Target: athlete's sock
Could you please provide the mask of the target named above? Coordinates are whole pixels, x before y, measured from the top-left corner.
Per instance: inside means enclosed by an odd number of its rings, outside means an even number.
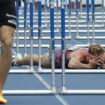
[[[7,104],[7,100],[4,98],[2,93],[0,93],[0,104]]]

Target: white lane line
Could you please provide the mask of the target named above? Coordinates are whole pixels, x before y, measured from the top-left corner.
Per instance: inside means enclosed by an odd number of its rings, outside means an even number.
[[[36,73],[33,74],[41,81],[42,85],[43,84],[49,89],[51,89],[51,86],[47,83],[49,82],[47,82],[42,78],[43,77]],[[57,93],[55,94],[54,94],[57,99],[64,105],[70,105],[66,102],[68,101],[66,101]]]

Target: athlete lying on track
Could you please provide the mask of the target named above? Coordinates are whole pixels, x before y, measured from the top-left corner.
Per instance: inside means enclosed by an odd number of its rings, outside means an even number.
[[[94,45],[90,45],[88,49],[84,48],[78,48],[80,49],[73,47],[66,47],[65,58],[65,67],[68,68],[83,69],[94,69],[98,67],[105,68],[105,63],[104,65],[105,59],[105,57],[104,48],[97,44],[92,44]],[[49,52],[47,53],[46,53],[42,56],[41,61],[42,65],[40,66],[47,68],[51,68],[51,53]],[[61,50],[60,48],[56,48],[55,51],[55,67],[57,68],[61,68],[62,63],[61,54]],[[13,66],[29,65],[30,65],[30,56],[26,56],[21,59],[16,60],[18,61],[12,63]],[[34,54],[33,57],[33,64],[37,66],[38,64],[38,55]]]

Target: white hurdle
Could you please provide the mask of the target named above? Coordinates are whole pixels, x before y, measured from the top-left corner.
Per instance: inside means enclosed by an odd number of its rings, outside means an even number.
[[[83,95],[88,95],[86,94],[90,95],[94,95],[92,94],[97,95],[105,95],[105,89],[102,90],[102,89],[97,90],[99,89],[93,89],[95,90],[91,89],[90,90],[88,89],[89,90],[85,89],[87,90],[83,89],[85,90],[77,89],[67,89],[65,85],[65,78],[66,70],[62,69],[62,85],[61,89],[59,91],[60,94],[74,94],[78,95],[76,94]],[[72,73],[77,73],[75,74],[82,73],[87,73],[85,74],[92,73],[100,73],[98,72],[102,73],[105,73],[105,69],[104,71],[102,70],[94,70],[96,71],[88,69],[86,70],[82,69],[80,70],[70,69],[71,74]],[[64,65],[63,65],[62,64],[62,68],[65,68],[63,66],[66,65],[64,64],[65,56],[64,57],[62,60],[64,60],[62,62]],[[94,0],[92,0],[92,6],[94,6]],[[94,15],[92,16],[93,20],[92,18],[93,22],[94,22]],[[94,13],[94,7],[91,9],[93,9],[92,12]],[[65,20],[62,21],[65,22]],[[94,40],[93,41],[94,43]]]
[[[33,45],[32,47],[33,43],[33,34],[34,36],[33,31],[33,0],[31,0],[29,1],[30,5],[30,28],[31,42],[31,46],[30,44],[31,50],[31,59],[30,60],[31,64],[29,69],[25,70],[10,70],[9,74],[10,73],[15,74],[16,72],[16,74],[20,73],[18,74],[22,73],[20,74],[26,73],[30,74],[30,73],[34,74],[43,84],[44,80],[38,75],[40,74],[38,74],[34,71],[33,64],[33,55],[32,57],[33,53]],[[52,86],[54,87],[50,88],[46,87],[49,89],[35,90],[3,90],[3,94],[6,95],[36,95],[51,94],[55,94],[56,92],[55,86],[54,83],[52,83],[53,85]],[[41,0],[39,0],[38,3],[39,6],[37,7],[41,9]],[[52,73],[53,77],[53,82],[55,81],[54,78],[54,73]],[[40,30],[40,27],[39,28]],[[39,33],[40,35],[40,32]]]

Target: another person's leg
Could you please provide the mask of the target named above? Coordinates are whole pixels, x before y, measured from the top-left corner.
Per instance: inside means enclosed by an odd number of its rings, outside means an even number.
[[[2,94],[3,87],[7,77],[9,70],[11,66],[12,60],[12,40],[14,33],[15,29],[11,27],[7,26],[4,26],[0,27],[0,33],[1,47],[0,63],[0,100],[1,104],[3,101],[5,105],[7,102],[3,97]]]

